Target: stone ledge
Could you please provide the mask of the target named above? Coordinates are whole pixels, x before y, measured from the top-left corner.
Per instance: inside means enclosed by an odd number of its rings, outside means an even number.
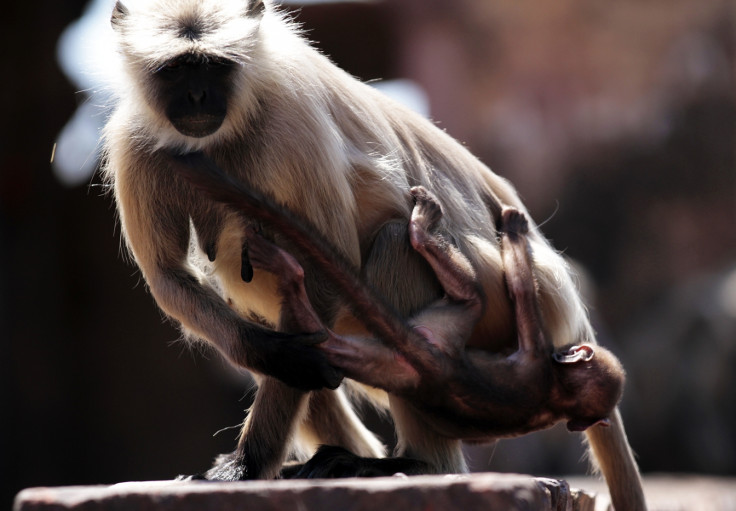
[[[564,481],[509,474],[486,473],[473,475],[396,477],[370,479],[257,481],[228,483],[166,481],[121,483],[109,486],[91,486],[26,489],[19,493],[14,504],[14,511],[60,511],[64,510],[97,511],[137,510],[142,511],[179,511],[215,509],[220,511],[241,510],[247,506],[247,511],[296,511],[319,510],[362,511],[420,511],[453,509],[474,510],[499,509],[513,511],[594,511],[595,496],[573,489]]]
[[[397,477],[367,479],[258,481],[229,483],[189,482],[172,481],[129,482],[108,486],[90,486],[26,489],[19,493],[14,504],[14,511],[127,511],[133,509],[143,511],[199,511],[211,509],[221,511],[241,510],[254,511],[432,511],[455,509],[467,511],[509,510],[560,511],[605,511],[610,508],[605,482],[589,477],[571,477],[564,481],[512,474],[481,473],[472,475]],[[736,479],[685,475],[648,475],[644,480],[644,487],[650,511],[736,511]]]

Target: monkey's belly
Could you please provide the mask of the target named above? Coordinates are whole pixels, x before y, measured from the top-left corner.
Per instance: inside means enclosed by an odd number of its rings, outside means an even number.
[[[281,300],[278,293],[277,278],[270,273],[257,269],[253,269],[253,279],[249,282],[244,282],[242,275],[244,235],[246,224],[242,218],[236,215],[232,215],[227,219],[217,240],[217,251],[213,267],[213,274],[219,282],[223,299],[242,317],[250,319],[258,318],[273,326],[278,324]]]
[[[277,280],[275,276],[267,272],[255,269],[252,281],[247,283],[243,282],[238,271],[237,276],[230,276],[226,279],[220,276],[223,287],[223,297],[229,305],[244,318],[252,319],[257,318],[263,323],[262,319],[273,327],[278,324],[281,303],[281,299],[277,291]]]

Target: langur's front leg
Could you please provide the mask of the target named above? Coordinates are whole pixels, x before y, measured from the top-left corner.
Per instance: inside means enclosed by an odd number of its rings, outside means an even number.
[[[216,481],[232,481],[258,479],[271,479],[276,478],[290,451],[296,429],[306,415],[309,394],[289,386],[272,377],[257,377],[258,387],[255,399],[241,432],[237,449],[232,453],[218,457],[213,467],[204,474],[204,479]]]

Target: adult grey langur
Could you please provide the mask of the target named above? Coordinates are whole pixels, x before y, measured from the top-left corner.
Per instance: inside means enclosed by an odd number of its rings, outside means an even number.
[[[467,347],[495,352],[513,351],[516,341],[514,310],[505,291],[502,259],[495,227],[501,204],[526,212],[511,184],[489,170],[457,142],[427,121],[346,74],[308,44],[292,23],[270,5],[257,0],[154,0],[128,6],[118,1],[111,17],[124,66],[115,109],[104,130],[104,176],[113,187],[123,236],[158,305],[190,336],[212,344],[233,364],[252,370],[260,386],[234,453],[220,458],[206,476],[213,479],[275,478],[288,454],[304,460],[318,444],[339,445],[360,456],[381,457],[385,449],[357,418],[342,390],[333,391],[342,378],[316,345],[326,335],[295,331],[281,317],[277,278],[247,263],[246,233],[249,221],[199,192],[174,171],[167,153],[202,151],[234,179],[273,198],[316,226],[406,318],[442,297],[442,289],[426,261],[411,248],[406,232],[413,205],[409,189],[420,184],[436,196],[444,209],[443,228],[475,269],[487,303],[483,314],[467,340]],[[540,309],[551,339],[594,344],[594,335],[565,261],[549,245],[532,222],[528,234],[539,290]],[[362,394],[390,407],[398,433],[397,454],[420,460],[434,473],[467,471],[459,440],[436,434],[403,398],[369,389]],[[591,427],[586,431],[592,451],[609,485],[617,509],[645,510],[639,475],[617,411],[612,414],[610,428]],[[305,270],[307,296],[322,322],[340,335],[360,334],[363,328],[342,303],[337,293],[283,237],[265,230],[264,234],[296,257]]]

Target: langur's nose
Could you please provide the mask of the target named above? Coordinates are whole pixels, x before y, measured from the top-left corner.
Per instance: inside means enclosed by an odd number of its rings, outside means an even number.
[[[193,89],[195,90],[189,90],[189,96],[190,102],[194,105],[200,105],[204,103],[206,96],[206,92],[203,90]]]

